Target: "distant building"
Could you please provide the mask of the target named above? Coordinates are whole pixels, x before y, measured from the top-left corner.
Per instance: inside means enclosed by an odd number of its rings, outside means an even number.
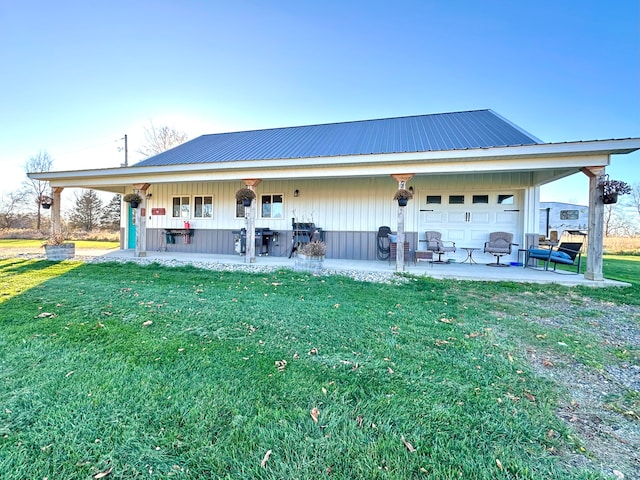
[[[553,241],[558,241],[564,232],[569,230],[586,232],[588,227],[588,212],[589,210],[587,206],[566,203],[554,202],[540,202],[540,223],[539,230],[540,234]]]

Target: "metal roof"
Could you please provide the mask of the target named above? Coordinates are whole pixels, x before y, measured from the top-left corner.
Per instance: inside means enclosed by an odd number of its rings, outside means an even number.
[[[363,155],[426,152],[539,144],[541,141],[489,109],[479,110],[338,123],[203,135],[165,152],[144,160],[133,166],[139,167],[146,166],[179,165],[250,160],[292,159]]]

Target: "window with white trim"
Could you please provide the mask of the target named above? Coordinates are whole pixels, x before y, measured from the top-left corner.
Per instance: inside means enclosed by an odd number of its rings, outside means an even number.
[[[194,196],[194,218],[212,218],[213,212],[213,196]]]
[[[260,204],[261,208],[261,218],[268,218],[279,219],[283,218],[284,211],[283,206],[283,194],[266,194],[261,196]]]
[[[190,218],[190,197],[186,196],[179,196],[177,197],[173,197],[172,202],[172,214],[173,218]]]

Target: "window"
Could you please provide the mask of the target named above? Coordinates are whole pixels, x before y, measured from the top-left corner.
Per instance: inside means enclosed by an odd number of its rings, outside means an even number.
[[[464,204],[464,195],[450,195],[449,198],[449,204]]]
[[[190,197],[173,197],[173,203],[172,216],[175,218],[189,218],[190,214]]]
[[[426,203],[429,204],[441,204],[441,196],[439,195],[428,195],[426,198]]]
[[[212,196],[194,196],[194,218],[212,218]]]
[[[560,219],[563,220],[578,220],[579,218],[579,211],[577,210],[560,210]]]
[[[261,218],[283,218],[283,196],[278,194],[274,195],[261,195]]]
[[[514,195],[506,194],[502,194],[498,195],[498,204],[509,205],[513,205],[514,203]]]
[[[236,218],[244,218],[245,216],[245,208],[243,204],[242,200],[236,200],[236,208],[235,210],[236,214]]]
[[[488,195],[473,195],[472,199],[472,203],[475,204],[487,204],[489,203],[489,199]]]

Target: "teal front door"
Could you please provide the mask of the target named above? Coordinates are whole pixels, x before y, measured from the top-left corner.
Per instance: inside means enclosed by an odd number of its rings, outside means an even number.
[[[128,229],[128,234],[127,239],[128,237],[127,248],[130,249],[136,249],[136,234],[135,213],[135,209],[131,208],[130,204],[127,204]]]

